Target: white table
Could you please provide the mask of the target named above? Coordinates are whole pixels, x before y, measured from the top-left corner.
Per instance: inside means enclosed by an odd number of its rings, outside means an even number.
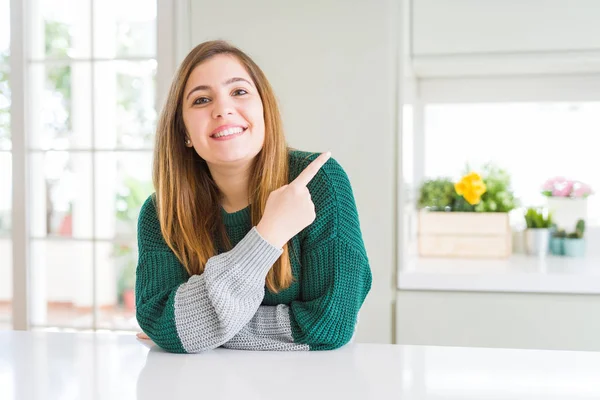
[[[0,398],[4,400],[21,399],[137,399],[141,400],[208,399],[356,399],[451,400],[520,399],[569,400],[600,399],[600,353],[527,350],[405,346],[366,344],[352,344],[336,351],[301,353],[247,352],[219,349],[202,354],[180,355],[166,353],[155,347],[147,347],[130,334],[90,333],[16,332],[0,331]]]

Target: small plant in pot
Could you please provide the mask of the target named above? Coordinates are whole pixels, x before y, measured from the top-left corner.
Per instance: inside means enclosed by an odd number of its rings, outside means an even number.
[[[585,221],[581,219],[577,222],[575,231],[568,234],[564,240],[564,255],[572,257],[583,257],[585,254],[585,242],[584,238],[585,228]]]
[[[550,250],[553,255],[564,255],[564,241],[567,236],[566,230],[562,229],[558,229],[552,232],[552,236],[550,240]]]
[[[422,209],[426,209],[430,211],[451,211],[456,195],[453,182],[448,178],[439,178],[437,179],[432,179],[425,181],[421,187],[418,203],[418,208]]]
[[[550,230],[552,226],[552,214],[543,208],[530,207],[527,210],[525,217],[527,228],[525,232],[525,246],[526,250],[529,255],[544,256],[548,253],[550,240]]]

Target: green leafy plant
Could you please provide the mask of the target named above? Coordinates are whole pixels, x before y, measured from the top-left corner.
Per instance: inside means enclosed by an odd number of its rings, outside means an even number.
[[[549,211],[546,215],[543,209],[531,207],[526,210],[525,219],[528,229],[546,229],[550,228],[553,224],[552,219],[552,215]]]
[[[577,222],[575,231],[568,234],[566,238],[573,239],[581,239],[584,237],[585,229],[585,221],[581,219]]]
[[[431,179],[426,181],[421,185],[418,203],[418,208],[427,208],[433,211],[450,211],[454,203],[456,195],[453,182],[447,178],[439,178],[437,179]]]
[[[475,205],[469,204],[463,196],[457,194],[455,187],[454,182],[448,178],[431,179],[424,182],[420,189],[420,197],[418,203],[418,208],[425,208],[434,211],[477,212],[509,212],[517,207],[518,203],[511,188],[511,181],[510,176],[506,170],[500,168],[492,163],[488,163],[483,166],[481,176],[486,188],[486,192],[482,195],[479,203]],[[467,165],[465,171],[465,175],[473,170]]]
[[[517,202],[511,187],[511,180],[510,176],[506,170],[500,168],[492,163],[486,163],[483,168],[481,175],[486,186],[486,192],[482,195],[481,200],[473,209],[477,212],[509,212],[517,207]]]
[[[62,22],[47,20],[44,25],[45,43],[45,50],[46,56],[54,58],[68,58],[72,43],[72,36],[69,25]],[[47,86],[56,95],[60,94],[60,101],[65,110],[71,110],[72,92],[72,66],[58,64],[47,68]],[[67,138],[72,130],[72,123],[71,112],[66,114],[64,121],[53,121],[52,126],[58,136]]]
[[[141,181],[127,176],[124,181],[124,186],[120,188],[116,196],[117,206],[117,218],[120,220],[129,222],[136,221],[141,207],[143,203],[152,191],[153,187],[152,182]]]

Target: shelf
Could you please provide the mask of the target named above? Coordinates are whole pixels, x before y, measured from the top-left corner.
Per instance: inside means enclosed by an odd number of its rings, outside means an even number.
[[[497,260],[479,259],[414,258],[399,272],[397,285],[400,290],[425,290],[536,293],[593,294],[600,294],[600,257],[574,258],[550,256],[540,258],[518,254],[506,259]]]

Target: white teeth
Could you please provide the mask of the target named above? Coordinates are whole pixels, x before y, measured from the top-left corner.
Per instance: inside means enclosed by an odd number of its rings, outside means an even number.
[[[234,128],[230,128],[222,131],[212,136],[215,138],[223,137],[224,136],[228,136],[234,134],[241,133],[243,130],[244,129],[240,127],[236,127]]]

